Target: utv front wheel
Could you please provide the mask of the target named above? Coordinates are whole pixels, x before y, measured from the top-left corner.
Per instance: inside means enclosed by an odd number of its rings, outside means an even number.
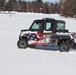
[[[59,47],[61,53],[62,52],[68,52],[69,50],[69,44],[65,43],[61,43]]]
[[[27,41],[22,39],[23,40],[19,40],[17,43],[18,48],[25,48],[23,49],[27,48],[28,44],[27,45]]]

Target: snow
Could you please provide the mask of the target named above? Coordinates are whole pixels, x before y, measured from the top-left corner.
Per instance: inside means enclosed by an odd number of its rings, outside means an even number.
[[[34,19],[39,19],[47,17],[49,18],[53,18],[66,21],[66,28],[70,30],[70,32],[76,32],[75,26],[76,22],[76,19],[74,18],[68,18],[62,17],[57,14],[46,14],[30,13],[17,13],[13,14],[0,14],[0,33],[1,31],[0,38],[0,75],[76,75],[76,51],[74,50],[72,50],[66,53],[67,52],[62,52],[50,50],[43,50],[27,48],[28,49],[18,49],[16,44],[17,44],[18,39],[20,32],[21,29],[28,29],[32,23]]]

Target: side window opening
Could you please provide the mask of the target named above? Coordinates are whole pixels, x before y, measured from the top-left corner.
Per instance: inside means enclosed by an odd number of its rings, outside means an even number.
[[[31,28],[31,31],[36,31],[40,30],[41,24],[41,22],[34,22]]]
[[[46,23],[46,30],[50,30],[51,28],[51,23]]]
[[[60,30],[64,30],[65,28],[65,27],[64,23],[57,23],[57,28],[55,29]]]
[[[52,23],[51,22],[47,22],[45,26],[45,30],[47,31],[51,31],[52,29]]]
[[[32,29],[36,29],[34,30],[39,29],[39,25],[35,23],[34,23],[32,27]]]

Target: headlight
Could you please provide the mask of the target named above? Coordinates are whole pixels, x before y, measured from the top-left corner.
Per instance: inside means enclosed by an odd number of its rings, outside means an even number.
[[[26,32],[20,32],[20,36],[23,36],[25,33]]]
[[[24,31],[26,32],[20,32],[20,36],[26,36],[27,33],[28,35],[28,31]]]

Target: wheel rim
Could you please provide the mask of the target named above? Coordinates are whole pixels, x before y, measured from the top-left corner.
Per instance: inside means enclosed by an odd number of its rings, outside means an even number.
[[[61,48],[62,51],[66,51],[67,50],[67,46],[66,45],[62,45]]]
[[[23,49],[26,45],[25,42],[21,41],[20,44],[20,45]]]

